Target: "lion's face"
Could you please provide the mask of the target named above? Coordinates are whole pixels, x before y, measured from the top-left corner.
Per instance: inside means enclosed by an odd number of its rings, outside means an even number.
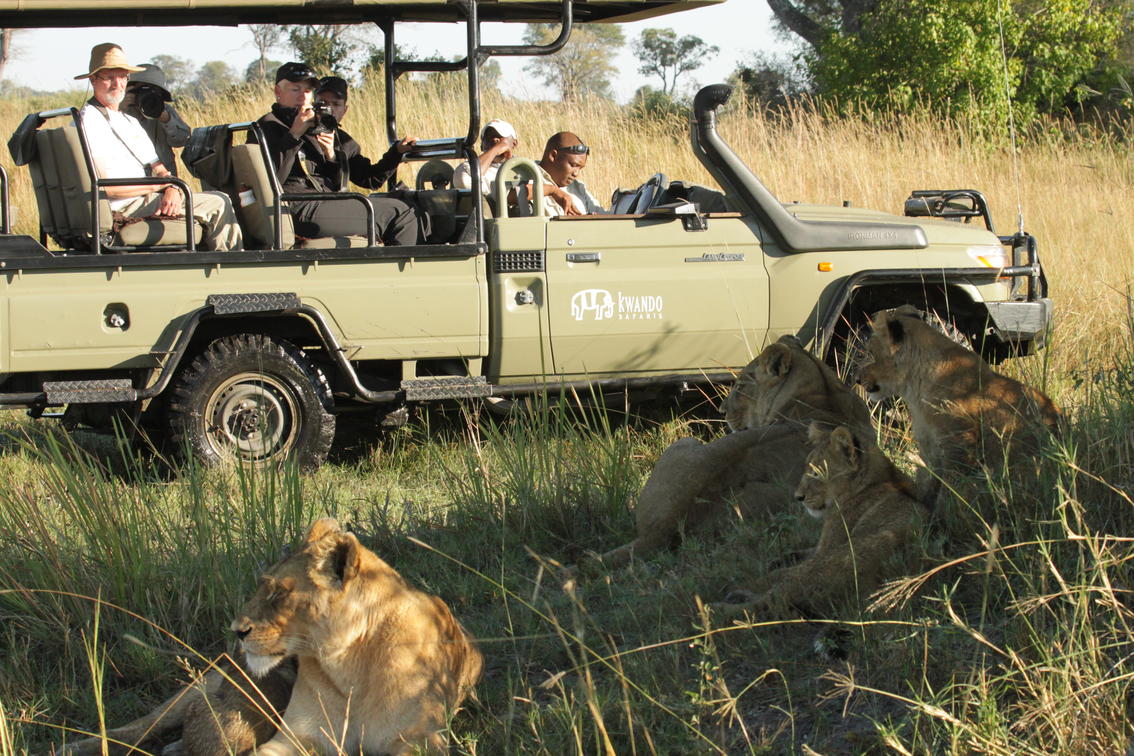
[[[812,449],[805,462],[804,473],[796,490],[795,497],[811,516],[821,520],[835,507],[839,496],[845,492],[859,471],[862,458],[862,449],[850,430],[843,425],[831,430],[818,423],[812,423],[808,434]]]
[[[893,311],[880,311],[871,318],[872,332],[865,345],[866,363],[859,371],[857,381],[867,392],[870,399],[877,402],[897,395],[906,372],[905,357],[909,350],[905,348],[912,332],[923,323],[915,309],[904,306]]]
[[[732,390],[723,403],[723,411],[726,422],[734,432],[769,424],[774,420],[775,409],[783,402],[778,390],[788,381],[793,369],[804,369],[809,361],[798,357],[805,356],[799,342],[792,337],[784,337],[775,343],[768,346],[742,370]]]
[[[249,670],[261,677],[289,656],[301,655],[310,650],[334,616],[336,603],[343,593],[342,587],[357,568],[357,553],[360,546],[353,535],[341,531],[333,520],[320,520],[312,526],[301,549],[284,559],[262,576],[255,594],[244,605],[230,627],[240,637]]]

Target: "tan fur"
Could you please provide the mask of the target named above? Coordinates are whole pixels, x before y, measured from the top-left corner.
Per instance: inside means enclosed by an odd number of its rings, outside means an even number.
[[[879,586],[896,560],[894,556],[913,540],[920,527],[921,513],[910,480],[891,463],[869,435],[856,433],[844,425],[831,430],[815,423],[808,433],[813,446],[795,496],[809,513],[823,522],[819,542],[813,552],[800,563],[774,571],[753,582],[749,590],[733,591],[727,603],[713,606],[721,614],[734,615],[746,612],[779,617],[795,614],[815,616],[844,603],[861,603]]]
[[[144,716],[126,725],[108,731],[106,745],[108,754],[127,754],[135,747],[151,744],[180,730],[182,739],[167,746],[163,753],[183,753],[189,756],[208,756],[214,754],[247,753],[276,734],[278,718],[274,716],[283,710],[291,693],[296,671],[294,660],[278,666],[262,679],[253,681],[226,658]],[[67,745],[65,752],[71,756],[95,756],[102,753],[103,740],[97,736]]]
[[[918,311],[907,305],[892,311],[881,311],[872,318],[873,331],[865,346],[871,360],[861,371],[858,379],[874,400],[897,395],[907,404],[911,416],[913,433],[924,462],[939,477],[959,471],[967,472],[984,464],[994,469],[1004,464],[1006,452],[1016,457],[1035,453],[1043,436],[1059,429],[1061,417],[1058,409],[1046,395],[992,370],[980,356],[956,343],[923,321]],[[923,473],[919,478],[919,493],[928,505],[936,498],[936,477]]]
[[[639,495],[635,511],[637,539],[621,547],[581,561],[579,567],[587,571],[620,566],[633,558],[673,543],[679,534],[725,520],[731,512],[743,519],[763,517],[790,502],[790,490],[800,476],[807,453],[806,426],[813,420],[848,424],[861,428],[870,428],[870,414],[863,401],[793,337],[787,335],[765,349],[744,368],[723,406],[726,421],[734,433],[706,444],[692,438],[680,439],[664,451]]]
[[[444,750],[447,717],[457,709],[480,675],[483,659],[469,636],[440,599],[412,588],[398,573],[329,518],[314,522],[302,547],[263,576],[259,588],[231,625],[240,637],[250,670],[263,674],[291,655],[299,659],[298,675],[278,734],[255,752],[261,756],[281,756],[304,752],[398,754],[417,748]]]

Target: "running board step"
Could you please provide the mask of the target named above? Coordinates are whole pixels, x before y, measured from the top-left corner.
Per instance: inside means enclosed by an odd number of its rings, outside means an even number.
[[[129,378],[119,379],[87,380],[46,382],[42,385],[48,404],[76,404],[118,402],[129,402],[137,400],[137,392]]]
[[[401,381],[401,388],[405,393],[405,401],[424,401],[444,399],[488,397],[492,388],[484,376],[432,376]]]

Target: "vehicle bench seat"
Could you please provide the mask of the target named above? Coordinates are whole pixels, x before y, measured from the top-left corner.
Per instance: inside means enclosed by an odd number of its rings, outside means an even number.
[[[36,155],[28,162],[39,213],[42,232],[66,248],[91,249],[92,206],[91,191],[94,181],[84,158],[78,130],[72,123],[60,127],[40,130],[35,133]],[[142,249],[182,248],[186,246],[186,222],[182,219],[143,218],[114,229],[113,214],[104,195],[98,200],[99,230],[102,246],[109,252]],[[193,223],[195,242],[199,243],[202,237],[201,224]]]
[[[258,144],[251,143],[231,146],[231,157],[235,184],[240,189],[236,210],[245,238],[245,247],[273,247],[273,235],[275,188]],[[294,229],[294,222],[285,202],[281,219],[281,247],[285,249],[294,247],[327,249],[334,248],[364,247],[368,245],[367,237],[361,235],[308,238],[297,236]]]

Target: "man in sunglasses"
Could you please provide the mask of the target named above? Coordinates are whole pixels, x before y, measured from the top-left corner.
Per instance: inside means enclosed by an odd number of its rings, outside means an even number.
[[[560,132],[553,135],[546,144],[543,156],[538,164],[544,173],[544,205],[548,216],[597,214],[606,212],[590,193],[579,177],[588,160],[589,148],[578,136],[570,132]]]
[[[283,191],[289,193],[344,192],[350,182],[372,189],[379,188],[396,169],[404,153],[412,147],[415,140],[404,139],[395,144],[383,159],[374,164],[360,154],[357,144],[339,126],[331,100],[336,100],[339,115],[345,115],[346,82],[336,77],[320,80],[305,63],[289,62],[277,69],[274,103],[271,112],[260,118],[258,122]],[[341,200],[288,201],[288,205],[294,219],[296,235],[306,237],[366,235],[367,212],[359,201]],[[418,243],[419,225],[414,210],[404,202],[392,198],[371,196],[369,201],[374,210],[375,237],[385,245],[412,245]],[[318,89],[322,90],[329,113],[315,113],[313,93]]]

